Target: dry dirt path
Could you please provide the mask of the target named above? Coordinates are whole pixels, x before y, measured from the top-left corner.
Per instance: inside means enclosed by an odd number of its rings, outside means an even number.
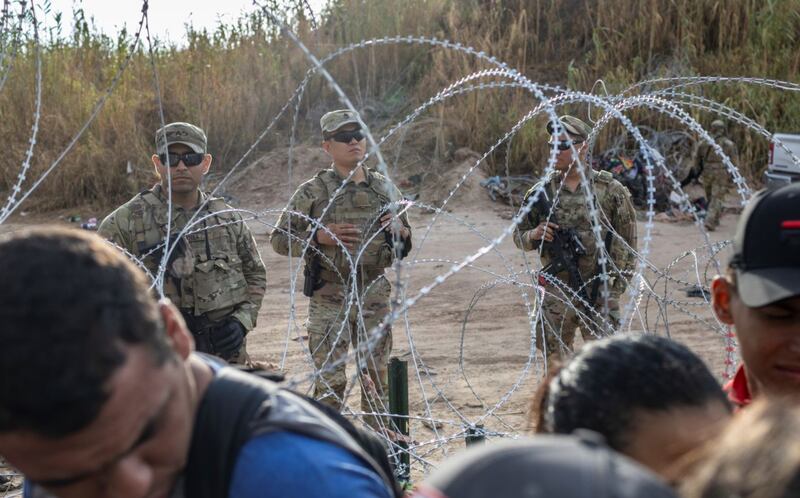
[[[541,356],[530,366],[531,334],[527,308],[520,289],[507,283],[492,286],[501,277],[526,269],[523,257],[508,236],[498,247],[438,286],[410,309],[405,318],[394,324],[394,355],[409,360],[410,415],[446,421],[435,433],[430,423],[412,421],[412,435],[419,443],[431,442],[418,450],[423,453],[436,446],[433,441],[462,433],[467,425],[481,420],[489,431],[516,433],[526,430],[529,406],[543,371]],[[488,243],[483,237],[493,240],[510,223],[509,210],[486,199],[473,196],[468,202],[456,202],[450,216],[440,216],[422,248],[407,269],[408,296],[412,296],[448,270],[452,264],[440,260],[461,261]],[[299,291],[295,294],[295,326],[290,329],[288,322],[290,299],[288,261],[272,252],[263,226],[257,226],[258,240],[268,271],[269,286],[260,315],[258,328],[249,336],[249,350],[258,359],[279,363],[285,358],[285,366],[290,376],[307,373],[311,370],[298,336],[304,334],[307,300]],[[667,282],[661,279],[655,292],[686,303],[665,306],[670,336],[686,343],[703,358],[720,378],[725,366],[725,339],[708,324],[716,324],[703,298],[687,298],[680,282]],[[699,232],[693,225],[656,223],[652,233],[650,263],[663,271],[679,255],[705,244]],[[667,331],[654,299],[642,300],[631,327],[632,332],[646,330],[664,335]],[[685,258],[671,270],[672,275],[686,281],[696,281],[694,257]],[[415,211],[411,218],[417,244],[434,215]],[[728,214],[719,230],[711,234],[712,242],[732,238],[736,217]],[[701,279],[706,265],[707,252],[697,251]],[[358,409],[358,394],[354,389],[348,403],[353,410]],[[444,449],[444,452],[463,447],[461,436]],[[517,382],[517,389],[500,406],[496,406]],[[441,459],[441,451],[426,456],[434,461]],[[649,282],[655,282],[655,273],[646,272]],[[639,222],[640,239],[644,233],[644,222]],[[409,339],[413,341],[416,354],[412,356]],[[493,416],[484,418],[488,410],[493,410]],[[727,252],[723,252],[722,261],[727,261]],[[707,277],[716,273],[712,267]],[[286,342],[287,332],[293,339]]]
[[[394,355],[409,361],[410,415],[444,421],[440,426],[414,419],[411,425],[412,437],[422,444],[416,452],[426,460],[437,461],[450,452],[463,446],[464,427],[481,420],[489,432],[520,433],[526,430],[529,406],[544,369],[539,355],[531,365],[531,333],[526,304],[520,289],[502,278],[525,269],[524,257],[507,236],[499,246],[422,297],[394,327]],[[297,182],[273,181],[269,173],[280,170],[274,162],[251,165],[248,177],[234,188],[239,206],[257,211],[272,210],[258,222],[251,222],[268,272],[268,287],[256,329],[248,337],[248,349],[255,359],[283,364],[290,378],[303,378],[312,371],[304,347],[304,322],[307,312],[307,300],[298,289],[291,300],[288,260],[274,253],[268,243],[269,224],[273,222]],[[477,183],[480,178],[471,178],[449,208],[451,212],[439,216],[424,245],[420,239],[434,215],[417,209],[410,214],[415,234],[415,247],[406,270],[408,296],[413,296],[449,269],[452,261],[460,261],[478,251],[510,224],[510,208],[491,202]],[[682,283],[657,280],[654,271],[646,271],[647,281],[656,284],[655,293],[684,303],[665,306],[668,330],[655,299],[642,299],[630,330],[666,334],[691,346],[720,377],[725,367],[725,339],[717,330],[708,305],[700,298],[686,298]],[[650,264],[663,271],[679,255],[705,244],[696,226],[657,222],[652,232]],[[708,251],[699,250],[697,270],[692,255],[681,260],[670,274],[684,281],[695,281],[697,273],[703,279]],[[0,227],[0,232],[14,231],[24,226],[58,221],[55,215],[38,215],[14,220]],[[312,150],[300,153],[302,167],[293,178],[308,177],[322,157]],[[712,241],[730,239],[734,233],[736,216],[726,215],[719,230],[711,234]],[[457,167],[431,199],[441,200],[465,169]],[[355,390],[349,398],[349,407],[357,409],[359,396]],[[451,443],[439,449],[440,442],[457,435]],[[290,309],[293,300],[295,319],[290,327]],[[645,223],[639,222],[640,248]],[[721,259],[727,262],[727,249]]]

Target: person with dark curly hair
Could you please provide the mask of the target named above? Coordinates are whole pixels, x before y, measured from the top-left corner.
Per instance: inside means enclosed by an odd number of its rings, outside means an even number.
[[[718,433],[730,418],[731,408],[721,387],[704,363],[686,347],[669,339],[652,335],[626,335],[605,339],[588,345],[568,363],[555,373],[539,395],[537,432],[570,434],[579,429],[588,429],[601,434],[612,448],[638,461],[668,479],[672,479],[673,465],[684,456]]]

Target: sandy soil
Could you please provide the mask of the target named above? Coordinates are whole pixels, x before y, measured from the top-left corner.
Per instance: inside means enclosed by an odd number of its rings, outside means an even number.
[[[445,454],[464,446],[463,435],[466,426],[480,421],[488,431],[510,434],[526,431],[529,405],[543,371],[542,359],[537,355],[531,363],[531,329],[522,290],[499,278],[525,269],[524,257],[507,236],[496,248],[433,289],[409,310],[405,318],[394,324],[394,355],[409,361],[410,415],[441,420],[441,424],[412,420],[411,436],[422,445],[416,451],[426,461],[437,461]],[[327,164],[321,153],[313,148],[301,148],[294,154],[294,173],[290,179],[286,176],[288,155],[284,151],[272,154],[253,164],[226,190],[240,207],[267,213],[252,225],[268,271],[268,287],[256,329],[249,336],[248,348],[253,358],[283,365],[290,378],[303,378],[310,370],[303,341],[307,301],[298,288],[294,296],[294,320],[290,323],[291,298],[288,260],[272,252],[267,234],[294,187]],[[407,297],[416,296],[420,289],[435,282],[453,264],[475,253],[510,225],[511,208],[491,201],[479,185],[480,173],[475,173],[448,206],[448,212],[439,215],[424,243],[422,237],[435,215],[420,208],[410,212],[416,245],[403,272],[407,283]],[[664,305],[668,327],[663,322],[656,299],[641,299],[630,330],[666,334],[691,346],[723,380],[726,341],[702,298],[686,298],[682,283],[657,280],[654,271],[648,269],[646,276],[656,295],[684,303]],[[653,228],[649,264],[663,272],[676,258],[705,244],[699,230],[694,225],[657,222]],[[454,169],[423,186],[420,202],[440,203],[474,161],[468,153]],[[700,249],[678,261],[669,271],[672,276],[692,283],[713,276],[715,269],[707,269],[708,250]],[[14,230],[29,224],[57,221],[53,215],[32,215],[2,226],[0,231]],[[717,241],[732,238],[737,216],[727,215],[710,239]],[[357,410],[359,393],[355,389],[348,400],[351,407]],[[433,442],[456,435],[443,449]],[[639,221],[640,249],[643,243],[644,223]],[[722,252],[722,262],[727,260],[727,249]]]
[[[464,428],[479,421],[489,432],[518,433],[527,429],[528,408],[543,371],[542,358],[537,355],[531,364],[531,328],[522,291],[500,278],[525,269],[524,257],[507,236],[496,248],[422,297],[394,327],[394,356],[409,360],[410,415],[441,420],[442,424],[414,420],[411,425],[413,439],[423,444],[417,452],[436,462],[443,454],[462,447]],[[434,214],[418,208],[410,214],[416,244],[404,270],[408,297],[416,296],[421,288],[432,284],[453,265],[476,252],[510,225],[511,208],[492,202],[479,185],[480,172],[475,173],[434,223]],[[253,225],[268,271],[269,286],[262,308],[257,329],[249,336],[249,349],[254,358],[285,366],[290,377],[305,375],[311,370],[303,346],[303,325],[307,312],[307,299],[297,290],[294,301],[295,320],[289,325],[290,287],[288,260],[274,253],[268,243],[268,227],[257,222]],[[642,299],[629,330],[666,334],[691,346],[723,380],[726,342],[703,298],[687,298],[682,283],[659,280],[653,293],[682,303],[662,305],[667,318],[667,329],[655,299]],[[700,249],[705,243],[695,225],[657,222],[652,232],[650,264],[662,271],[686,251],[694,251],[669,269],[672,277],[693,283],[713,277],[717,270],[707,267],[709,251]],[[239,190],[241,202],[261,209],[283,205],[289,194],[284,183],[272,187],[262,186]],[[440,203],[472,163],[469,156],[434,185],[423,185],[421,203]],[[719,230],[711,234],[712,242],[732,238],[736,216],[726,215]],[[439,444],[424,444],[458,434],[443,450],[433,451]],[[351,409],[358,410],[357,387],[348,399]],[[260,221],[273,224],[278,213],[270,213]],[[263,167],[279,171],[286,166],[277,162]],[[646,227],[642,221],[639,222],[640,248]],[[649,271],[645,273],[650,284],[656,282],[656,273]],[[430,223],[434,225],[423,245],[422,238]],[[727,261],[727,252],[723,251],[721,261]],[[272,198],[259,195],[267,190]]]

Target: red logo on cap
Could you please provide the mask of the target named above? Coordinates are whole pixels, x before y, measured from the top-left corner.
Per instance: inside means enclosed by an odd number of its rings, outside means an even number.
[[[784,229],[800,229],[800,220],[786,220],[788,221],[783,221],[781,224],[781,228]]]

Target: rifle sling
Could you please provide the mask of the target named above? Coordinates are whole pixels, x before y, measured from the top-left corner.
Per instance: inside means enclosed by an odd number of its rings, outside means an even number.
[[[592,284],[592,288],[590,296],[590,300],[589,304],[593,306],[597,299],[599,290],[600,280],[597,276],[599,271],[601,270],[601,266],[598,261],[594,274],[594,280]],[[613,233],[611,230],[607,230],[604,242],[606,253],[610,255],[610,248],[613,241]]]

